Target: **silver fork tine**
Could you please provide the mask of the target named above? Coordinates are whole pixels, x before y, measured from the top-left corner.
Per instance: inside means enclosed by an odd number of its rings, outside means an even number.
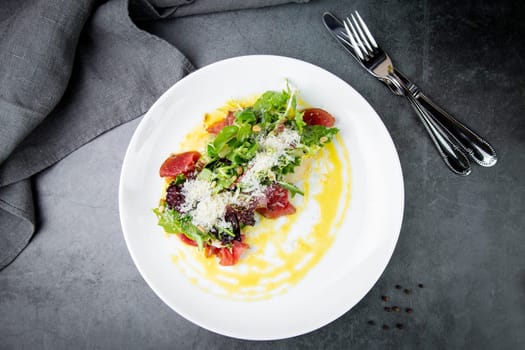
[[[374,48],[377,48],[378,46],[375,40],[369,30],[365,23],[362,19],[358,12],[359,11],[355,11],[357,17],[360,23],[370,42]]]
[[[350,40],[352,47],[360,59],[364,59],[363,53],[362,53],[353,36],[345,20],[343,23],[347,32],[347,34]]]
[[[370,54],[373,50],[363,32],[360,25],[359,24],[356,20],[353,14],[352,13],[351,17],[354,23],[361,38],[363,42],[366,46]]]
[[[346,21],[351,29],[352,31],[353,36],[355,40],[358,44],[361,50],[363,51],[364,55],[368,56],[369,53],[359,37],[353,24],[350,19],[347,16]]]

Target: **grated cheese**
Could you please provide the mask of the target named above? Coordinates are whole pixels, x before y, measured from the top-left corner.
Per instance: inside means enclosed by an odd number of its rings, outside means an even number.
[[[192,179],[185,182],[182,189],[182,193],[185,197],[185,201],[180,210],[184,213],[192,216],[192,222],[195,226],[199,226],[205,229],[209,230],[216,225],[227,228],[230,227],[228,222],[224,221],[224,217],[227,206],[235,204],[238,205],[248,202],[247,196],[241,196],[237,193],[226,192],[215,194],[213,193],[211,183],[206,181],[196,179]]]
[[[298,144],[300,141],[300,136],[296,131],[291,129],[285,128],[280,133],[276,135],[272,133],[264,140],[263,145],[264,149],[270,149],[277,153],[282,154],[282,153]]]
[[[210,182],[196,179],[194,180],[189,180],[183,183],[182,193],[185,197],[185,203],[181,206],[181,211],[185,213],[189,211],[195,207],[198,203],[211,197],[212,193],[212,186]]]
[[[192,223],[197,226],[201,226],[208,230],[212,229],[213,226],[217,223],[219,219],[223,218],[227,207],[231,201],[231,196],[227,193],[222,193],[215,195],[211,196],[205,200],[199,202],[194,210],[193,209],[190,213],[192,217]]]
[[[255,193],[262,194],[264,193],[264,186],[260,183],[260,179],[266,176],[271,177],[276,175],[270,169],[278,164],[279,160],[282,156],[286,156],[286,151],[296,146],[300,140],[299,134],[294,130],[285,128],[278,134],[271,133],[264,139],[259,142],[262,148],[248,164],[248,169],[240,182],[243,187],[246,191],[254,191]]]

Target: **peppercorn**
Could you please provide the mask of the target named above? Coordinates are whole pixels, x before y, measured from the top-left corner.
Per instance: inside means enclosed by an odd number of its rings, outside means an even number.
[[[382,329],[385,330],[389,330],[390,328],[388,325],[384,324],[383,323]]]
[[[381,299],[386,302],[389,301],[389,297],[387,296],[381,296]]]
[[[405,309],[406,312],[410,314],[411,313],[413,313],[413,309],[408,307]]]
[[[401,289],[402,287],[402,286],[398,284],[394,286],[396,287],[394,288],[398,289]]]
[[[403,324],[399,323],[396,323],[396,328],[401,329],[405,328],[404,327]]]
[[[375,325],[375,321],[371,320],[368,320],[367,324],[368,323],[370,325]]]
[[[399,312],[400,310],[401,309],[397,306],[393,306],[392,309],[394,312]]]
[[[411,294],[411,290],[407,288],[405,290],[404,288],[404,293],[407,294]]]

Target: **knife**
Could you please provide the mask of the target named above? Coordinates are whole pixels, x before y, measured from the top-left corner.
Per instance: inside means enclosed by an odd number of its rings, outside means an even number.
[[[395,73],[409,89],[415,97],[425,109],[430,117],[443,128],[455,137],[468,156],[481,166],[488,167],[495,165],[497,161],[496,152],[490,144],[469,128],[434,103],[425,95],[421,92],[417,86],[413,83],[403,74],[399,70],[395,69]],[[342,21],[330,12],[325,12],[322,17],[325,26],[331,35],[352,57],[356,58],[351,44],[345,40],[346,32]],[[393,85],[384,82],[395,95],[404,95],[404,91]]]

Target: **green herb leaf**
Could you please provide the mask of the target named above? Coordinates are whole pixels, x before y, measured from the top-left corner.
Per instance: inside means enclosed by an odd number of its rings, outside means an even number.
[[[294,172],[295,168],[296,167],[300,165],[301,161],[301,156],[295,155],[291,155],[291,158],[284,164],[282,164],[278,167],[277,172],[280,175],[284,175],[289,174]]]
[[[210,169],[206,168],[203,168],[199,174],[198,173],[197,179],[210,182],[212,181],[214,177],[213,173]]]
[[[241,126],[240,127],[237,134],[237,140],[242,143],[248,140],[252,134],[252,126],[249,124],[245,124]]]
[[[279,111],[283,112],[286,108],[289,96],[289,94],[280,92],[272,91],[267,91],[256,101],[252,110],[261,112],[270,111]]]
[[[222,149],[229,141],[235,137],[239,129],[239,127],[234,125],[229,125],[231,126],[226,126],[220,131],[216,137],[213,142],[213,144],[217,153],[220,153]]]
[[[296,196],[295,195],[295,194],[299,194],[302,196],[304,196],[304,192],[294,185],[283,181],[277,181],[278,184],[282,187],[290,191],[292,197]]]
[[[306,125],[306,124],[303,120],[304,112],[300,111],[296,111],[294,119],[296,127],[299,133],[301,133]]]
[[[303,132],[301,136],[301,141],[304,145],[309,146],[319,146],[326,143],[330,141],[335,134],[339,131],[337,128],[328,128],[324,126],[318,125],[308,125],[310,126],[305,126]],[[322,142],[322,137],[326,137],[326,141]]]
[[[186,181],[186,178],[184,174],[181,173],[177,175],[174,181],[172,181],[175,185],[179,185]]]
[[[250,109],[244,109],[246,110],[239,111],[235,113],[235,122],[238,124],[255,124],[257,120],[257,118],[254,112]]]
[[[183,234],[190,239],[197,243],[199,250],[203,250],[204,242],[209,240],[209,235],[201,231],[191,223],[191,217],[182,215],[174,209],[169,209],[165,208],[162,212],[158,207],[153,210],[158,219],[158,225],[162,226],[166,233],[175,234]]]
[[[211,160],[216,160],[214,159],[218,158],[218,153],[213,143],[209,143],[207,146],[207,153]]]

